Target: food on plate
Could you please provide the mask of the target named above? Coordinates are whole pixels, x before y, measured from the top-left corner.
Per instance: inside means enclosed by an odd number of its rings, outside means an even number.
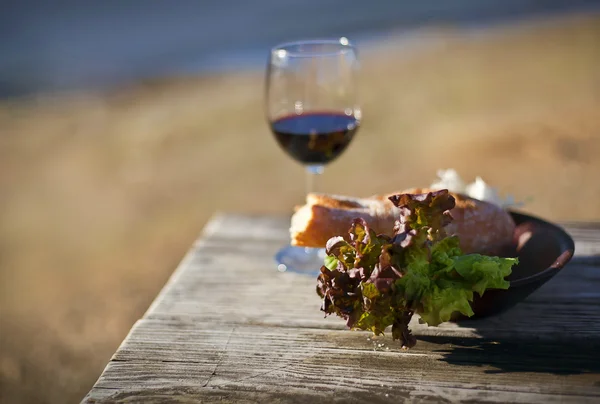
[[[369,330],[380,336],[388,326],[392,326],[392,338],[401,342],[403,349],[415,346],[416,340],[407,327],[414,313],[420,314],[420,319],[430,325],[437,325],[450,319],[453,313],[459,312],[467,316],[474,315],[470,305],[475,293],[483,295],[487,288],[507,289],[510,283],[504,278],[511,273],[511,267],[519,261],[515,258],[502,258],[476,254],[465,255],[459,245],[459,237],[448,234],[446,230],[452,222],[451,211],[455,208],[456,200],[446,189],[432,192],[395,194],[388,198],[398,212],[397,219],[386,235],[378,235],[371,226],[369,220],[359,217],[349,222],[349,230],[331,237],[326,243],[326,257],[317,280],[317,293],[322,299],[321,310],[328,314],[335,314],[345,319],[348,327],[352,329]],[[356,201],[345,201],[340,204],[351,205]]]
[[[325,247],[327,240],[336,235],[345,234],[351,222],[358,217],[365,220],[376,234],[392,236],[394,224],[401,212],[388,197],[393,194],[366,198],[310,193],[307,197],[306,204],[297,209],[291,220],[290,234],[292,245],[310,247]],[[459,236],[461,249],[468,253],[475,252],[483,254],[500,255],[512,242],[515,224],[508,212],[495,204],[475,199],[459,193],[449,192],[455,202],[450,212],[454,219],[445,230],[451,235]],[[432,189],[421,188],[402,191],[402,193],[426,193]]]
[[[325,247],[327,240],[333,236],[344,233],[348,228],[353,219],[359,217],[368,221],[376,232],[383,232],[386,228],[390,231],[399,212],[391,202],[375,198],[359,198],[347,196],[308,193],[306,200],[306,204],[298,209],[292,217],[290,231],[292,245],[310,247]]]

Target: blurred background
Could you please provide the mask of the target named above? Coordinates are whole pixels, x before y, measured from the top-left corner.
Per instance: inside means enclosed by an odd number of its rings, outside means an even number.
[[[304,169],[280,151],[268,129],[262,109],[264,70],[269,48],[279,42],[301,38],[346,36],[358,44],[362,63],[360,80],[364,122],[349,150],[327,167],[318,187],[325,192],[364,196],[431,184],[439,168],[455,168],[469,182],[479,175],[502,192],[528,202],[523,209],[551,220],[600,220],[600,2],[577,0],[519,1],[515,0],[403,1],[362,2],[302,0],[155,2],[105,0],[100,2],[24,0],[0,5],[0,402],[5,403],[77,403],[88,391],[136,319],[142,315],[207,221],[217,210],[287,214],[304,199]]]

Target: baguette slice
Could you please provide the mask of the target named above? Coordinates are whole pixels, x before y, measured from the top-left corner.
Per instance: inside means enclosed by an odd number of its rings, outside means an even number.
[[[296,246],[315,247],[324,247],[329,238],[339,235],[346,235],[354,219],[360,217],[366,220],[370,227],[377,233],[388,233],[392,231],[395,221],[399,215],[399,210],[389,201],[385,201],[372,198],[358,198],[347,196],[319,194],[313,193],[307,195],[307,203],[298,209],[292,217],[290,230],[291,236],[291,244]]]
[[[399,216],[399,211],[387,197],[394,194],[378,195],[367,198],[312,193],[307,195],[307,203],[299,208],[292,217],[290,231],[292,245],[310,247],[324,247],[328,239],[335,236],[346,235],[354,218],[363,218],[376,233],[381,234],[392,235],[394,225]],[[465,253],[478,253],[488,255],[501,255],[512,243],[515,224],[508,212],[496,205],[486,202],[473,199],[464,195],[450,192],[456,201],[456,206],[450,211],[454,219],[446,228],[448,235],[459,235],[461,247]],[[397,193],[425,193],[433,190],[424,188],[414,188]]]

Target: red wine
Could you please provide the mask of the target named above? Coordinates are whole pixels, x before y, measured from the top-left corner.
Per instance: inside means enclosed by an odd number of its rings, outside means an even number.
[[[325,164],[330,162],[340,155],[346,148],[352,139],[359,126],[359,122],[354,116],[341,113],[318,112],[284,116],[271,123],[271,129],[280,145],[291,157],[304,164]]]

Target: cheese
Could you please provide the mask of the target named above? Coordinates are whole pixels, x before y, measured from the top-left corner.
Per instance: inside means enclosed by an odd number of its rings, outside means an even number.
[[[445,170],[438,170],[437,175],[439,179],[432,183],[431,188],[436,189],[448,189],[450,192],[461,193],[475,199],[493,203],[505,209],[522,205],[522,203],[515,202],[513,197],[509,195],[504,199],[500,196],[496,188],[489,186],[480,176],[476,177],[475,181],[467,185],[457,172],[453,169],[447,169]]]

